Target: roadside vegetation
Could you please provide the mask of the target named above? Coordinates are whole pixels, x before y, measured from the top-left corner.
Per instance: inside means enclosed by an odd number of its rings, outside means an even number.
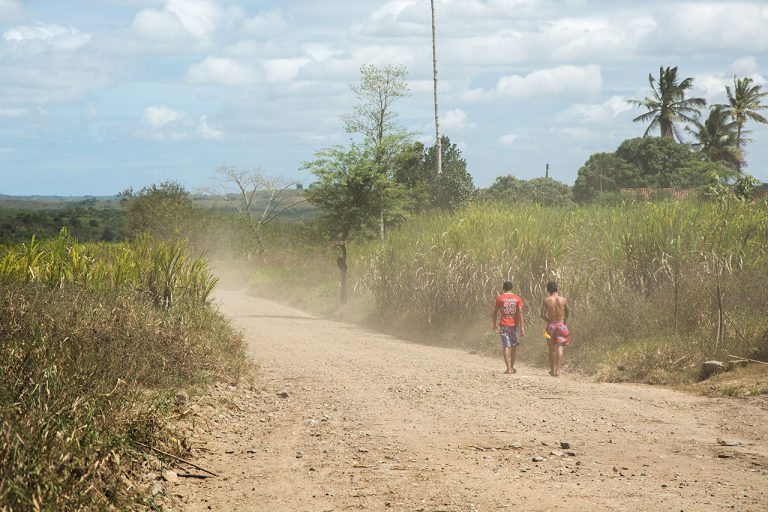
[[[113,507],[129,510],[153,509],[157,506],[133,476],[150,454],[148,447],[161,447],[168,452],[182,452],[181,440],[166,425],[176,390],[192,389],[213,379],[234,380],[247,368],[242,339],[208,303],[216,281],[204,260],[192,257],[183,242],[155,242],[146,236],[131,244],[80,244],[64,232],[48,242],[32,241],[0,249],[0,404],[0,510],[105,510]]]

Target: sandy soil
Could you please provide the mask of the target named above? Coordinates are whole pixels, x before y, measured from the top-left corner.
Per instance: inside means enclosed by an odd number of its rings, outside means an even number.
[[[517,510],[522,511],[665,511],[768,510],[768,408],[765,401],[703,398],[656,387],[594,383],[573,374],[553,379],[545,370],[518,364],[516,376],[503,375],[502,357],[490,358],[455,350],[413,344],[351,325],[321,319],[287,307],[236,292],[221,291],[221,308],[246,335],[252,355],[261,367],[256,385],[234,387],[222,384],[214,389],[230,406],[202,405],[192,418],[196,462],[220,474],[219,478],[202,479],[183,478],[165,489],[172,507],[190,511],[320,511],[343,510],[463,511]],[[539,337],[526,337],[523,343],[542,343]],[[570,452],[560,446],[561,440],[571,443]]]

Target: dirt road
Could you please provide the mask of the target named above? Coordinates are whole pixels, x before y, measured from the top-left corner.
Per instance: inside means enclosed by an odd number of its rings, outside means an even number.
[[[343,510],[454,511],[516,510],[521,511],[649,511],[768,510],[768,411],[765,402],[703,398],[655,387],[593,383],[572,374],[553,379],[542,369],[519,365],[516,376],[502,375],[502,358],[489,358],[460,351],[413,344],[346,324],[333,322],[237,292],[220,292],[221,308],[244,333],[262,374],[255,387],[219,387],[232,398],[230,408],[208,410],[206,427],[192,442],[198,449],[197,462],[222,476],[205,480],[184,479],[167,491],[187,511],[320,511]],[[523,343],[541,343],[539,337],[527,337]],[[570,442],[570,449],[561,448],[560,441]],[[735,445],[722,447],[718,439]]]

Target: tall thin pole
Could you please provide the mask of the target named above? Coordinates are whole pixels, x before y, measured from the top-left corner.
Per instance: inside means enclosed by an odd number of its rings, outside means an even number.
[[[437,64],[436,45],[435,10],[434,0],[430,0],[431,8],[432,40],[433,66],[433,81],[434,103],[435,124],[436,142],[436,172],[438,176],[442,174],[442,155],[441,138],[439,122],[438,97],[438,75]]]

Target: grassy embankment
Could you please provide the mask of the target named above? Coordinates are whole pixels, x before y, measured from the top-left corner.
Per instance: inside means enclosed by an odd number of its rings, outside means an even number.
[[[204,260],[192,258],[182,242],[154,243],[148,237],[131,244],[80,244],[64,234],[43,244],[34,240],[19,246],[0,246],[0,393],[0,510],[103,510],[113,507],[129,510],[153,509],[157,507],[140,486],[131,487],[132,474],[149,454],[138,443],[178,452],[180,447],[165,423],[176,390],[195,386],[217,378],[230,379],[247,368],[242,340],[207,302],[216,283]]]
[[[556,279],[572,305],[573,346],[566,357],[571,366],[607,380],[673,384],[696,380],[702,360],[734,354],[768,361],[768,298],[763,291],[768,287],[768,206],[730,200],[724,203],[688,202],[635,203],[618,206],[595,206],[564,210],[534,206],[476,205],[451,215],[441,214],[419,217],[390,232],[386,244],[370,242],[349,246],[353,295],[348,309],[368,313],[368,319],[411,338],[495,353],[498,343],[489,326],[493,300],[503,280],[510,279],[527,303],[528,328],[521,358],[545,365],[541,321],[537,314],[547,279]],[[285,243],[268,253],[255,278],[257,289],[314,310],[328,309],[337,299],[335,252],[330,246]],[[721,322],[724,335],[717,336]]]

